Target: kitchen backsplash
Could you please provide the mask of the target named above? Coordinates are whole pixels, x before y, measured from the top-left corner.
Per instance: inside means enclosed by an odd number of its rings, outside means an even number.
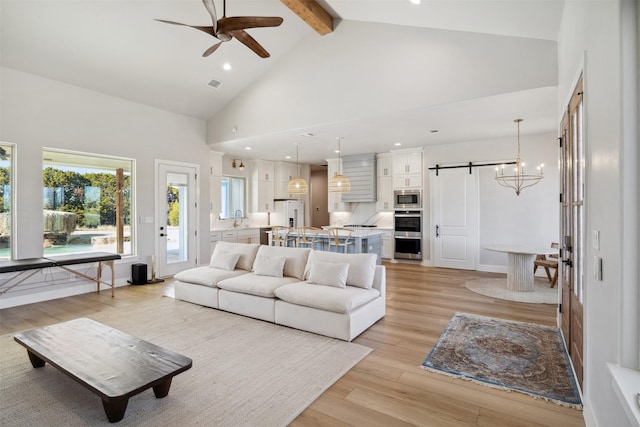
[[[331,226],[341,226],[349,224],[354,225],[375,225],[381,228],[393,228],[393,212],[378,212],[376,208],[376,203],[351,203],[347,205],[351,208],[349,212],[337,212],[331,213]]]

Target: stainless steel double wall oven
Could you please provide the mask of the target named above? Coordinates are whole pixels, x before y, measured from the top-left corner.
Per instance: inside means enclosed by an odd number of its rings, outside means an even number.
[[[423,228],[422,219],[422,211],[418,210],[404,210],[400,211],[396,210],[394,216],[394,235],[395,245],[394,258],[416,260],[422,260],[422,245],[421,240]]]

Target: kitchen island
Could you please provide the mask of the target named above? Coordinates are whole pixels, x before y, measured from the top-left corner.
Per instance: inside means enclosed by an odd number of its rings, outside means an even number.
[[[377,263],[381,264],[381,239],[384,231],[372,230],[369,229],[365,230],[353,230],[350,238],[354,241],[354,245],[348,245],[348,253],[375,253],[377,256]],[[315,247],[312,249],[319,250],[328,250],[329,230],[323,230],[318,233]],[[295,241],[298,235],[295,229],[289,232],[289,237]],[[272,244],[271,232],[268,232],[269,236],[269,245]]]

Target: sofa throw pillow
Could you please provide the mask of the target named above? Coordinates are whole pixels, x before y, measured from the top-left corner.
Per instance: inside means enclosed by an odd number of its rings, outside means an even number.
[[[311,267],[308,282],[314,284],[330,286],[341,288],[345,288],[347,280],[349,268],[349,263],[336,263],[315,261]]]
[[[286,259],[285,257],[277,257],[257,256],[254,262],[253,269],[254,273],[258,275],[277,277],[281,278],[283,275],[284,267]]]
[[[216,268],[229,271],[233,271],[240,257],[239,253],[218,252],[213,254],[211,258],[209,266],[213,268]]]
[[[377,255],[372,253],[350,254],[320,251],[313,251],[310,256],[305,271],[305,278],[309,277],[310,270],[315,262],[348,263],[349,267],[347,282],[347,286],[354,286],[368,289],[372,288],[375,276]]]

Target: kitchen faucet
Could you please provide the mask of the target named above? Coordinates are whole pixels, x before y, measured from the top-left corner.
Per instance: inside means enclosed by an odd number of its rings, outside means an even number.
[[[242,210],[238,209],[237,209],[234,214],[234,222],[233,227],[236,228],[242,223]],[[240,219],[240,224],[237,223],[237,220]]]

